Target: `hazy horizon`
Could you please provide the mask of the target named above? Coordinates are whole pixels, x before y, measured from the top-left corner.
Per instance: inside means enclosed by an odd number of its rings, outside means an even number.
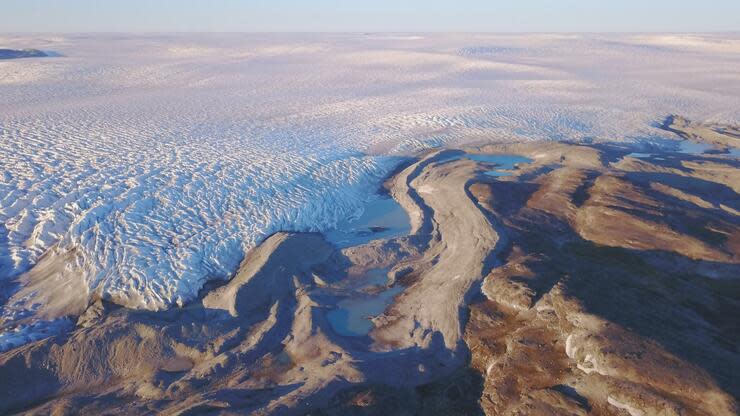
[[[310,34],[315,35],[329,34],[344,35],[360,34],[413,35],[442,35],[446,34],[455,35],[475,34],[496,35],[524,35],[529,34],[596,35],[690,35],[735,35],[740,34],[740,30],[706,31],[584,31],[430,31],[395,31],[391,30],[385,31],[381,30],[375,31],[370,30],[364,31],[257,31],[183,31],[172,30],[158,31],[28,31],[0,31],[4,35],[52,35],[56,34],[65,35],[123,34],[139,35],[200,34],[206,35],[211,34],[234,34],[257,35],[261,34],[280,35]]]
[[[18,1],[12,0],[4,4],[0,20],[0,33],[111,33],[123,32],[142,33],[185,32],[305,33],[406,32],[499,33],[654,33],[658,32],[681,33],[702,33],[735,32],[740,30],[736,16],[740,15],[740,2],[720,0],[708,5],[696,2],[659,0],[648,3],[629,0],[614,5],[577,0],[562,1],[555,4],[546,0],[537,0],[515,4],[498,1],[468,1],[462,4],[440,1],[408,1],[400,3],[384,0],[366,4],[346,4],[332,0],[325,0],[305,4],[292,0],[281,0],[276,2],[219,0],[206,4],[191,0],[149,2],[138,0],[122,3],[75,0],[60,2],[45,0]]]

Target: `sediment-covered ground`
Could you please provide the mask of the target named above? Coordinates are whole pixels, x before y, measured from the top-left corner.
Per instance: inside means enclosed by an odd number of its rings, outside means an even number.
[[[410,216],[409,234],[339,249],[319,233],[275,233],[248,253],[236,275],[226,283],[206,286],[194,302],[162,312],[126,309],[101,298],[83,307],[70,331],[0,353],[0,412],[39,414],[161,413],[166,414],[458,414],[735,415],[738,410],[740,362],[738,317],[740,313],[740,160],[727,151],[737,151],[739,138],[732,127],[694,123],[674,116],[663,126],[713,148],[702,152],[608,144],[525,143],[430,151],[403,165],[384,183],[388,192]],[[342,301],[377,296],[394,289],[384,312],[374,317],[368,333],[342,335],[327,317]],[[523,162],[502,171],[488,158],[479,155],[518,155]],[[28,284],[49,286],[42,277]],[[381,269],[388,279],[372,278]]]

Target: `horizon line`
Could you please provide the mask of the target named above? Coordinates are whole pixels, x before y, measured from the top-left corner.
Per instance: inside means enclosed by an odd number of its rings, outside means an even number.
[[[200,31],[196,30],[184,31],[74,31],[0,31],[0,34],[556,34],[643,34],[647,33],[674,34],[716,34],[723,33],[740,34],[740,29],[697,31],[656,31],[652,30],[640,31],[564,31],[560,30],[550,31],[510,31],[506,30],[498,31],[402,31],[388,30],[380,31],[368,30],[346,31],[283,31],[279,30],[271,31]]]

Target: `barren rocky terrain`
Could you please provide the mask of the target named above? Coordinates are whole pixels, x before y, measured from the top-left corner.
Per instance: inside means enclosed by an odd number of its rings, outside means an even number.
[[[205,286],[196,301],[167,311],[130,310],[98,298],[81,310],[73,330],[0,353],[0,413],[55,414],[306,414],[319,415],[374,414],[507,415],[539,414],[650,415],[737,415],[740,392],[740,321],[740,160],[729,152],[738,148],[737,128],[699,124],[673,116],[664,125],[684,138],[713,148],[695,153],[657,147],[638,149],[624,145],[535,142],[430,151],[401,166],[385,183],[386,191],[409,213],[410,234],[339,249],[318,233],[276,233],[248,253],[236,275],[227,282]],[[356,336],[340,335],[326,315],[351,293],[372,296],[398,289],[383,313],[373,317],[370,332]],[[531,160],[491,175],[497,164],[475,155],[520,155]],[[367,283],[372,270],[387,272],[386,281]]]

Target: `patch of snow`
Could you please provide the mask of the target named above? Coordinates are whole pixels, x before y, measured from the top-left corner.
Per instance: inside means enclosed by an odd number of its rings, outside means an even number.
[[[417,191],[420,193],[428,194],[432,194],[436,190],[435,187],[432,186],[428,184],[425,184],[418,187]]]
[[[577,358],[575,356],[577,349],[575,345],[574,344],[574,334],[569,334],[567,338],[566,339],[566,343],[565,348],[566,354],[569,358],[573,359]]]
[[[489,376],[492,369],[493,369],[494,363],[495,362],[490,362],[486,368],[486,376]]]
[[[627,404],[619,401],[612,396],[608,396],[607,402],[613,406],[619,409],[627,411],[631,416],[643,416],[646,414],[643,411]]]

